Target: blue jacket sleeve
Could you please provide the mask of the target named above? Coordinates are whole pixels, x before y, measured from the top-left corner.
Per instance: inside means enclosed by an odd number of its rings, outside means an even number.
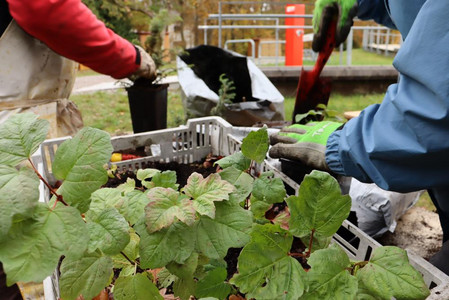
[[[364,20],[373,20],[378,23],[393,29],[397,29],[391,18],[386,5],[386,0],[358,0],[358,13],[357,15],[359,19]]]
[[[395,59],[393,64],[401,74],[399,83],[389,87],[384,99],[380,105],[368,106],[360,116],[349,121],[342,130],[333,133],[327,142],[326,161],[333,172],[354,177],[365,182],[373,182],[384,189],[403,192],[449,185],[449,22],[447,22],[447,13],[449,9],[449,1],[428,0],[420,10],[410,31]]]

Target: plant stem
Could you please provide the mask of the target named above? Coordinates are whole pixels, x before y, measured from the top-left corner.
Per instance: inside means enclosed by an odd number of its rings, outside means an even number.
[[[125,256],[123,257],[128,260],[128,262],[132,263],[131,264],[136,266],[137,268],[137,263],[132,261],[133,260],[129,259],[127,255],[122,251],[119,253],[123,255],[121,256]]]
[[[58,202],[60,202],[64,204],[65,206],[69,206],[63,199],[62,195],[59,195],[51,186],[41,175],[36,168],[32,162],[31,159],[27,158],[30,163],[33,169],[39,178],[46,186],[50,191],[50,193],[57,197],[53,208],[53,210],[57,203]]]
[[[362,262],[358,262],[354,263],[353,267],[352,268],[351,275],[355,275],[359,269],[363,268],[367,263],[368,265],[368,261],[360,261]]]
[[[307,255],[307,253],[303,254],[305,253],[290,252],[287,254],[292,257],[306,257]]]
[[[311,235],[309,243],[309,247],[307,253],[307,257],[310,256],[312,250],[313,240],[314,235],[315,231],[315,229],[312,229]]]

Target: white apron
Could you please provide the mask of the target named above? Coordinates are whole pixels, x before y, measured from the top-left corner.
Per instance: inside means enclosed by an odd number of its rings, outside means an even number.
[[[19,27],[13,19],[0,39],[0,123],[4,122],[10,115],[28,110],[51,122],[49,138],[71,135],[75,134],[83,125],[81,115],[74,103],[68,101],[75,79],[77,63],[55,53],[42,42],[32,37]]]

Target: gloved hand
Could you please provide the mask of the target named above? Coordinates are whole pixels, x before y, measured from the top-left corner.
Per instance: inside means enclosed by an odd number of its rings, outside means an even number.
[[[311,168],[329,172],[330,171],[325,161],[326,144],[329,137],[334,131],[343,125],[342,123],[326,121],[320,122],[311,122],[305,125],[296,124],[285,127],[278,133],[270,136],[270,142],[272,146],[269,151],[270,158],[284,158],[299,161]]]
[[[138,78],[145,78],[151,81],[151,82],[155,80],[156,78],[157,72],[155,64],[152,58],[151,57],[142,47],[135,45],[136,50],[137,52],[137,56],[136,63],[140,63],[140,65],[138,69],[128,77],[133,81],[134,81]]]
[[[316,0],[313,17],[314,39],[313,37],[312,48],[316,53],[320,51],[325,43],[327,29],[330,23],[334,18],[337,19],[336,40],[336,46],[338,46],[345,41],[353,24],[353,19],[357,14],[357,0]]]

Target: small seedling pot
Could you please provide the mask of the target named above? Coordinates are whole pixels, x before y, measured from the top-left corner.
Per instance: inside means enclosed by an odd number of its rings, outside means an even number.
[[[137,133],[155,130],[164,129],[167,127],[167,106],[168,88],[169,84],[153,84],[137,80],[132,86],[126,88],[128,95],[129,104],[132,122],[133,132]]]

